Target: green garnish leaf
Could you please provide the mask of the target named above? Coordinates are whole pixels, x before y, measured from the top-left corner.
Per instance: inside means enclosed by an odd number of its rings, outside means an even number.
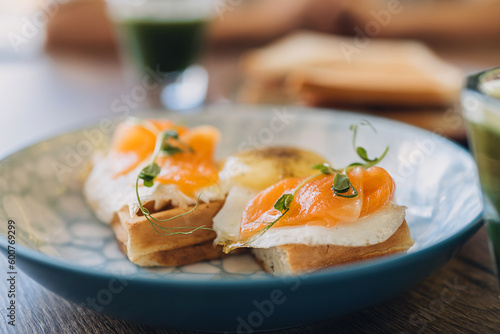
[[[155,163],[152,163],[143,168],[140,173],[138,177],[144,181],[144,185],[147,187],[152,187],[154,183],[154,179],[158,176],[161,171],[161,169],[159,165]]]
[[[347,198],[353,198],[358,196],[358,192],[353,188],[352,187],[353,192],[354,193],[350,195],[346,195],[336,192],[335,193],[337,196]]]
[[[347,192],[350,188],[351,183],[347,175],[345,174],[337,173],[334,178],[333,180],[333,184],[332,189],[337,192],[342,193],[343,193]]]
[[[161,169],[159,165],[155,163],[151,163],[153,164],[148,165],[142,169],[141,174],[150,177],[156,177],[161,171]]]
[[[333,182],[332,189],[334,192],[334,194],[340,197],[349,198],[353,198],[357,196],[358,194],[357,190],[354,187],[350,181],[347,175],[339,173],[335,175]],[[349,191],[350,188],[352,190],[352,194],[348,195],[344,194]]]
[[[136,196],[140,209],[144,216],[151,224],[153,228],[158,234],[167,236],[176,235],[185,235],[190,234],[198,230],[208,230],[213,231],[213,229],[205,226],[200,226],[194,227],[190,226],[174,227],[165,227],[158,224],[158,222],[166,222],[189,214],[198,208],[201,195],[200,193],[196,201],[196,205],[188,211],[163,220],[158,219],[152,216],[148,209],[144,207],[141,201],[139,193],[139,180],[142,179],[145,187],[152,187],[155,179],[161,172],[161,167],[155,162],[160,152],[162,152],[170,156],[175,154],[185,152],[182,148],[169,144],[169,139],[172,139],[185,146],[187,151],[193,152],[192,148],[178,139],[179,137],[177,130],[169,130],[159,133],[157,137],[154,150],[151,156],[149,164],[143,168],[137,177],[135,186]]]
[[[293,194],[284,194],[275,202],[274,207],[275,209],[281,212],[282,212],[289,209],[292,202],[293,202],[294,196]]]
[[[290,194],[285,200],[285,208],[286,210],[290,209],[291,203],[292,203],[294,199],[294,195],[292,194]]]
[[[170,156],[174,155],[178,153],[182,153],[184,151],[178,147],[168,144],[162,147],[162,152]]]
[[[360,166],[367,168],[371,167],[379,163],[385,156],[389,149],[388,145],[381,157],[372,159],[369,158],[366,149],[362,147],[356,145],[357,132],[359,125],[366,125],[371,127],[376,134],[377,132],[375,128],[369,121],[365,120],[361,120],[358,124],[353,124],[349,127],[353,132],[353,139],[352,144],[354,149],[358,155],[366,164],[355,162],[357,163],[353,163],[346,167],[346,169],[351,167]]]
[[[358,147],[357,146],[356,151],[359,157],[363,160],[367,162],[371,162],[372,160],[369,159],[367,153],[366,149],[365,149],[362,147]]]
[[[389,148],[387,146],[383,154],[380,158],[369,159],[366,150],[362,147],[357,147],[356,152],[357,150],[357,153],[361,159],[368,163],[367,166],[368,167],[372,166],[376,164],[381,161],[387,152]]]
[[[353,167],[358,167],[367,165],[362,163],[356,162],[354,163],[352,163],[348,165],[345,169],[347,170]]]
[[[178,139],[179,136],[177,130],[168,130],[163,132],[164,138],[165,139],[171,138],[176,139]]]
[[[322,173],[326,175],[329,175],[333,173],[334,171],[332,167],[328,164],[327,163],[324,163],[320,164],[316,164],[310,167],[313,169],[318,170]]]
[[[192,153],[195,151],[188,145],[179,140],[179,136],[177,130],[169,130],[164,132],[163,133],[163,137],[161,147],[161,151],[166,155],[170,156],[187,151],[187,152]],[[182,146],[175,146],[171,144],[171,139],[175,140],[179,144]]]

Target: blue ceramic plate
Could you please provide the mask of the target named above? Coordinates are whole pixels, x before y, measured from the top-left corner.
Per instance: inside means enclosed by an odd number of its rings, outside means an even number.
[[[360,133],[358,144],[364,146],[375,155],[389,145],[389,153],[381,165],[391,173],[397,184],[396,200],[407,207],[407,219],[415,245],[405,254],[330,269],[304,276],[285,278],[276,278],[263,273],[249,256],[235,257],[174,268],[147,269],[134,266],[119,251],[110,228],[96,219],[83,200],[81,193],[83,178],[92,152],[106,147],[110,132],[109,120],[102,121],[96,126],[64,134],[44,141],[4,158],[0,166],[0,247],[7,249],[7,219],[15,220],[17,265],[39,283],[65,298],[83,306],[124,319],[185,329],[219,331],[254,331],[294,326],[357,311],[388,299],[414,286],[448,261],[480,226],[482,200],[474,161],[466,150],[435,134],[390,120],[352,113],[295,108],[229,106],[225,107],[211,107],[194,116],[178,116],[174,118],[189,125],[212,124],[224,134],[217,155],[223,157],[238,150],[258,146],[286,144],[313,150],[325,156],[339,167],[356,160],[351,144],[352,135],[348,126],[363,118],[369,120],[379,132],[376,136],[367,128]],[[153,113],[148,117],[166,117],[166,113]]]

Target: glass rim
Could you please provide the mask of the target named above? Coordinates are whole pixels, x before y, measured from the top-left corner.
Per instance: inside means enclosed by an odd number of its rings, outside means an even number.
[[[188,3],[207,3],[211,5],[213,3],[209,0],[104,0],[104,3],[109,4],[126,5],[139,7],[143,5],[150,4],[166,4],[164,3],[172,4],[176,4],[176,5]]]
[[[105,0],[108,16],[114,21],[121,21],[124,19],[145,19],[157,21],[169,20],[170,21],[181,21],[197,19],[206,20],[210,20],[214,14],[214,8],[211,0]]]
[[[481,102],[494,106],[497,111],[494,112],[500,113],[500,98],[491,95],[484,91],[484,83],[490,82],[497,79],[499,83],[498,87],[500,91],[500,66],[498,66],[467,76],[464,91],[467,91],[477,97],[480,98]]]

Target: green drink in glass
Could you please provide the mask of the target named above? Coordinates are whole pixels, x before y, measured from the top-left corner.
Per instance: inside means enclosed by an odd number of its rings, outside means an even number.
[[[195,65],[204,43],[204,36],[206,24],[212,15],[213,3],[209,0],[107,0],[108,13],[115,25],[124,63],[136,69],[137,83],[146,82],[144,78],[153,73],[155,78],[161,77],[162,81],[158,88],[151,92],[150,97],[159,100],[152,103],[162,105],[168,109],[179,110],[191,109],[198,106],[204,102],[208,81],[207,73],[201,66]]]
[[[499,215],[500,209],[500,67],[476,74],[467,78],[467,82],[462,94],[463,114],[466,121],[469,144],[474,154],[477,163],[485,201],[485,209],[484,218],[489,235],[490,247],[497,275],[500,268],[500,219]]]
[[[127,43],[134,59],[143,72],[147,67],[158,70],[162,73],[168,73],[182,71],[192,65],[197,58],[201,50],[203,41],[205,22],[199,19],[177,21],[158,21],[143,19],[131,19],[120,22],[120,28],[128,39]]]

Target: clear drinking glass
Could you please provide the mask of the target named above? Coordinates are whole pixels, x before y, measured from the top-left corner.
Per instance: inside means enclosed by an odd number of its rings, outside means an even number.
[[[107,0],[108,13],[115,25],[118,37],[122,55],[126,63],[132,63],[138,73],[142,75],[142,80],[137,82],[143,86],[148,95],[168,109],[181,110],[195,108],[204,102],[206,95],[208,83],[208,75],[202,66],[194,65],[203,47],[205,27],[212,15],[213,4],[211,0]]]
[[[484,218],[488,231],[491,251],[497,276],[500,268],[500,220],[499,216],[500,210],[500,66],[468,77],[462,95],[463,113],[467,128],[469,144],[473,152],[478,166],[485,202],[485,209]]]

